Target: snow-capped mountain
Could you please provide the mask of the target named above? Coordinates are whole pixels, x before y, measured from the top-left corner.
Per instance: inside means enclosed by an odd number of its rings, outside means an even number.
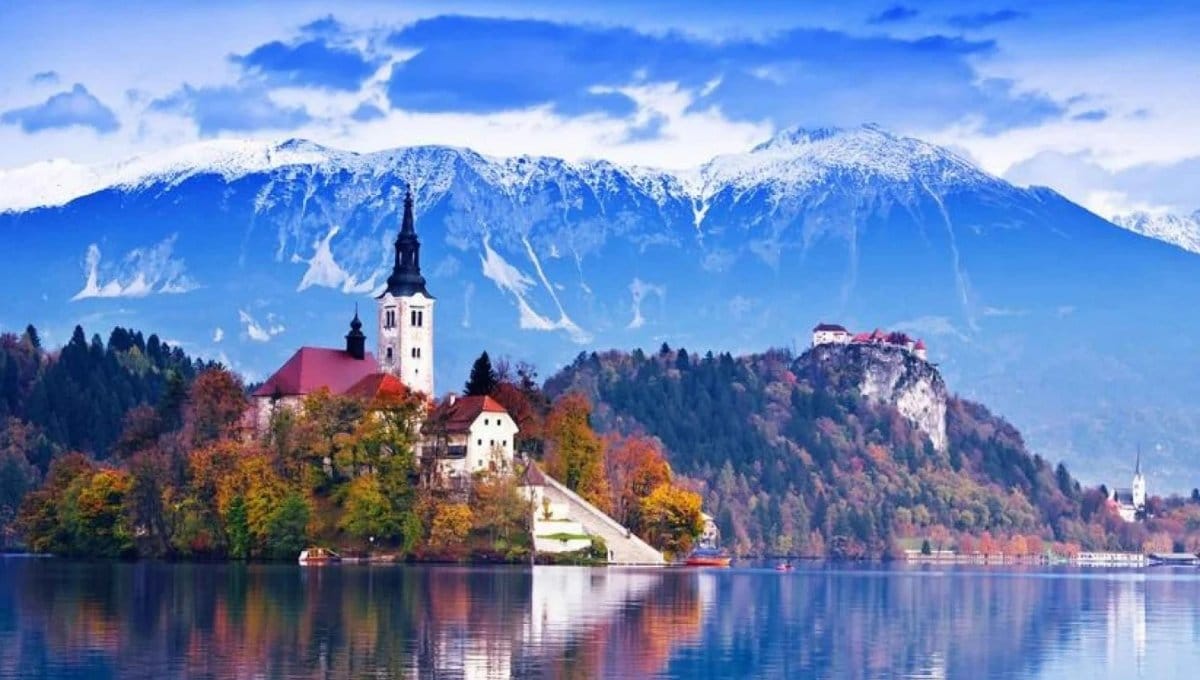
[[[1183,215],[1152,213],[1141,211],[1115,216],[1112,222],[1133,232],[1170,243],[1190,252],[1200,254],[1200,209],[1190,215]]]
[[[583,350],[670,344],[696,350],[751,351],[774,345],[804,345],[816,321],[839,321],[855,328],[889,327],[925,337],[948,380],[1012,418],[1046,457],[1080,464],[1083,477],[1108,481],[1139,441],[1164,443],[1163,480],[1200,438],[1200,408],[1178,395],[1193,390],[1200,366],[1171,360],[1192,354],[1200,323],[1180,305],[1200,294],[1200,257],[1120,229],[1047,189],[1014,187],[942,148],[868,126],[849,130],[788,130],[742,154],[718,157],[698,168],[680,172],[542,157],[494,158],[463,148],[420,146],[363,154],[332,150],[300,139],[279,143],[213,141],[103,167],[46,164],[0,174],[0,229],[10,247],[0,276],[12,294],[0,313],[3,328],[37,324],[49,342],[64,340],[77,321],[102,334],[115,324],[154,330],[261,379],[300,344],[338,345],[355,304],[367,307],[386,274],[406,183],[414,188],[424,271],[437,302],[439,389],[455,388],[480,350],[537,361],[545,375]]]

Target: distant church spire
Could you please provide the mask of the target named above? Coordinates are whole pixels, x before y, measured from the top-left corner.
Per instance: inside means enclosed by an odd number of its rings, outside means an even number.
[[[415,230],[415,222],[413,214],[413,198],[410,186],[406,191],[404,203],[404,211],[401,229],[396,239],[393,270],[387,281],[387,287],[383,294],[391,293],[395,297],[412,295],[418,292],[432,298],[426,289],[426,281],[420,270],[420,242]]]
[[[1135,476],[1136,476],[1141,474],[1140,469],[1140,465],[1141,449],[1140,444],[1137,446],[1137,450],[1135,466]]]

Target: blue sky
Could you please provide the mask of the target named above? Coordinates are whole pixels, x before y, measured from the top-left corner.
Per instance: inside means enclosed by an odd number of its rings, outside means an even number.
[[[1141,208],[1179,212],[1200,209],[1200,132],[1194,115],[1200,108],[1199,9],[1187,2],[849,2],[830,3],[762,2],[748,10],[730,3],[677,2],[429,3],[157,3],[147,6],[9,3],[0,7],[0,115],[0,172],[57,157],[93,165],[213,137],[306,138],[343,149],[370,150],[420,143],[459,144],[492,154],[530,153],[675,167],[694,165],[716,154],[744,151],[783,127],[874,124],[950,146],[992,172],[1020,182],[1051,185],[1104,215]]]

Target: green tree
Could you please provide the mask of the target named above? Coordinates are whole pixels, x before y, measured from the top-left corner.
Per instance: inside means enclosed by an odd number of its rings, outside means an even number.
[[[282,502],[270,517],[267,534],[267,549],[269,556],[275,559],[295,559],[309,544],[308,525],[310,514],[309,506],[303,495],[293,492],[285,496]]]
[[[246,503],[243,495],[237,494],[231,503],[225,517],[225,527],[228,543],[229,555],[234,558],[243,559],[250,557],[251,551],[251,538]]]
[[[469,396],[482,396],[489,395],[496,389],[498,382],[497,374],[493,367],[488,353],[484,351],[475,361],[470,372],[469,378],[464,387],[465,394]]]
[[[384,494],[376,474],[364,474],[354,479],[349,485],[339,526],[353,537],[364,541],[373,538],[383,541],[391,541],[401,533],[401,518],[390,501]]]

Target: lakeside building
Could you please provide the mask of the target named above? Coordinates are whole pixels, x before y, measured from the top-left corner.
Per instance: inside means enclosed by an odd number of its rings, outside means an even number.
[[[1145,517],[1146,507],[1146,481],[1140,467],[1140,447],[1135,462],[1135,468],[1130,488],[1114,488],[1109,499],[1110,504],[1124,521],[1129,522],[1141,521]]]

